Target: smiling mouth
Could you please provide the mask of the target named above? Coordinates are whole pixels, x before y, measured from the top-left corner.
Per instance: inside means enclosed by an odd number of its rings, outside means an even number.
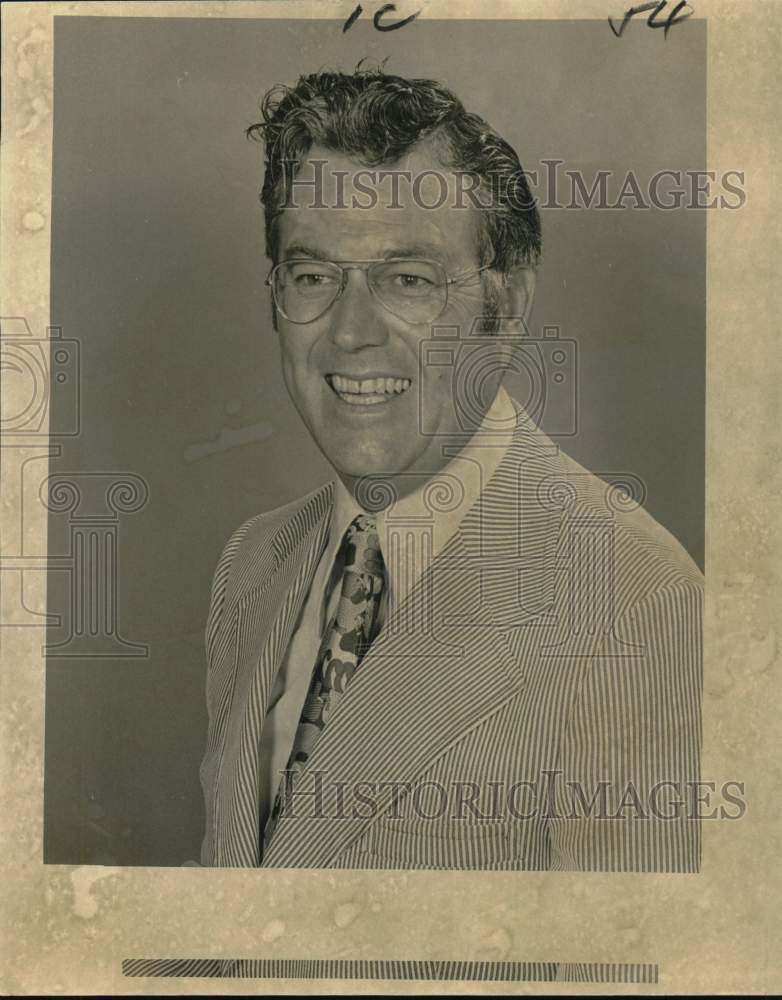
[[[330,374],[325,377],[328,384],[339,399],[350,405],[366,406],[371,405],[386,404],[404,394],[409,388],[412,383],[410,379],[402,378],[381,377],[365,379],[355,379],[339,374]]]

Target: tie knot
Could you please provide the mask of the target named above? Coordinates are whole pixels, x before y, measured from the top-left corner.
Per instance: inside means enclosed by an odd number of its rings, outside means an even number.
[[[345,534],[345,560],[344,571],[360,574],[367,574],[383,579],[385,568],[375,518],[368,514],[360,514],[349,525]]]

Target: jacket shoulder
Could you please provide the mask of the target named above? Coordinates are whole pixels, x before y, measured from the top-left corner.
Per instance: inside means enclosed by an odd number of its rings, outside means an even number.
[[[584,531],[603,532],[602,538],[610,540],[601,550],[604,565],[594,567],[602,574],[608,574],[613,584],[617,611],[621,611],[663,589],[680,588],[701,592],[703,585],[703,575],[694,560],[674,535],[654,518],[643,506],[643,485],[634,477],[621,476],[604,478],[587,470],[572,458],[560,451],[558,457],[562,472],[570,486],[568,516],[565,520],[565,532],[570,534],[570,544],[582,525]],[[568,539],[560,539],[560,544],[568,545]]]
[[[329,483],[280,507],[251,516],[235,529],[222,551],[213,576],[207,632],[207,649],[211,648],[225,607],[239,600],[244,593],[253,589],[273,572],[281,556],[280,538],[291,543],[300,536],[304,526],[323,514],[330,500],[332,487]]]
[[[328,483],[284,505],[251,517],[236,529],[223,552],[230,560],[228,591],[234,598],[254,586],[263,579],[267,571],[272,571],[287,549],[303,536],[326,511],[331,500],[332,484]]]

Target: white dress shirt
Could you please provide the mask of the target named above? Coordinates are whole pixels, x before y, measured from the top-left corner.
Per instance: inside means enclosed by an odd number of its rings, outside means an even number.
[[[416,582],[459,527],[460,522],[477,499],[508,448],[517,420],[517,411],[505,388],[501,387],[478,433],[433,476],[410,476],[410,489],[375,515],[386,568],[386,585],[379,611],[380,626],[396,612]],[[260,742],[260,830],[264,826],[289,759],[299,719],[312,678],[321,638],[339,602],[342,565],[337,559],[345,531],[354,518],[365,511],[338,477],[334,485],[334,502],[328,538],[271,691]]]

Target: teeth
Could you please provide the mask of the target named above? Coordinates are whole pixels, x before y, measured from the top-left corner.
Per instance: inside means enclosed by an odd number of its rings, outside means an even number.
[[[372,379],[357,380],[341,375],[335,374],[330,377],[332,387],[340,394],[349,394],[354,397],[359,396],[366,397],[366,403],[381,401],[384,396],[403,393],[411,386],[411,380],[404,378],[386,378],[380,377]],[[350,401],[360,402],[357,398]]]
[[[369,394],[365,393],[361,394],[357,393],[355,394],[348,394],[339,396],[343,401],[353,405],[371,405],[379,403],[385,403],[389,397],[385,394]]]

